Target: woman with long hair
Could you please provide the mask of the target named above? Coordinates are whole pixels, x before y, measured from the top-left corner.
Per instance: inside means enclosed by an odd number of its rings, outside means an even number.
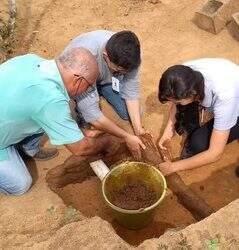
[[[165,175],[182,170],[191,169],[214,162],[220,159],[226,144],[234,140],[239,138],[239,66],[228,60],[217,58],[203,58],[196,60],[187,62],[182,65],[176,65],[169,68],[164,72],[160,80],[159,85],[158,98],[161,103],[170,102],[170,112],[167,124],[163,134],[158,144],[162,148],[165,141],[172,138],[175,132],[179,134],[187,133],[187,138],[181,154],[181,160],[172,163],[166,162],[161,164],[160,168]],[[213,112],[213,118],[203,125],[199,125],[199,108],[208,109]]]

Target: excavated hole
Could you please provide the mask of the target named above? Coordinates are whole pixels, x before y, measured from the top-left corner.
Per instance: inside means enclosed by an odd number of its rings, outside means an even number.
[[[94,176],[93,172],[89,169],[83,171],[81,175],[78,168],[74,174],[74,168],[71,169],[57,178],[62,187],[53,189],[62,199],[67,206],[71,205],[80,211],[85,216],[90,218],[91,217],[98,216],[107,221],[111,224],[115,232],[125,241],[133,246],[137,246],[145,240],[152,238],[157,238],[167,230],[178,230],[196,222],[189,211],[177,202],[177,197],[169,191],[164,200],[157,209],[154,219],[150,225],[140,230],[129,230],[119,225],[114,219],[109,208],[104,201],[101,192],[101,183],[98,178]],[[202,182],[194,183],[190,187],[212,207],[217,210],[223,207],[235,199],[239,198],[239,190],[238,179],[235,174],[235,166],[229,166],[212,174],[209,178]],[[79,183],[69,183],[69,179],[65,182],[64,178],[68,175],[72,182],[81,182]],[[51,186],[52,176],[47,179],[50,188]],[[76,174],[80,176],[77,181],[73,178]],[[62,166],[58,166],[55,170],[63,168]],[[70,184],[65,185],[61,184],[66,182],[67,182]]]

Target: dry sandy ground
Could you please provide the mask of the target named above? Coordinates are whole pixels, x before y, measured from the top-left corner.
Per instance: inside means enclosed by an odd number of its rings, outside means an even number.
[[[170,65],[201,57],[225,57],[239,64],[239,43],[232,38],[226,28],[219,35],[213,35],[199,29],[191,22],[194,12],[204,1],[200,0],[164,0],[160,1],[128,0],[85,0],[41,0],[37,1],[27,0],[18,0],[18,41],[16,53],[20,54],[31,52],[50,58],[54,57],[61,52],[69,40],[83,32],[98,29],[106,29],[115,30],[130,29],[137,33],[141,41],[143,52],[143,63],[141,73],[142,99],[142,105],[144,109],[144,126],[157,137],[161,134],[167,118],[167,106],[158,104],[156,94],[158,81],[161,73]],[[33,162],[29,163],[35,182],[29,193],[21,197],[7,197],[0,194],[0,249],[24,249],[28,247],[32,249],[76,249],[84,246],[88,249],[126,249],[130,246],[113,233],[112,228],[108,223],[97,217],[85,219],[92,216],[98,215],[107,220],[107,216],[96,211],[97,205],[91,211],[84,207],[78,212],[71,208],[65,206],[58,196],[49,190],[45,182],[45,175],[47,170],[62,163],[71,154],[63,147],[60,147],[60,157],[51,161],[37,164]],[[233,171],[238,162],[238,141],[227,146],[223,159],[218,163],[181,174],[185,182],[189,185],[211,205],[217,210],[239,197],[238,181],[234,176]],[[177,209],[178,205],[174,199],[170,200],[170,193],[156,217],[160,223],[169,224],[175,227],[188,225],[194,221],[190,215],[186,215],[182,208]],[[66,201],[67,205],[72,203],[79,208],[74,200],[76,195],[84,195],[83,189],[87,187],[95,194],[96,199],[99,199],[96,189],[100,188],[97,179],[93,178],[82,184],[77,184],[73,187],[67,187],[63,191],[70,189],[69,194],[74,190],[71,201]],[[210,234],[206,233],[206,237],[202,232],[201,237],[202,244],[189,244],[196,249],[210,239]],[[208,231],[215,230],[215,223],[220,220],[214,216],[207,224]],[[161,241],[143,244],[142,249],[155,249]],[[237,218],[230,219],[231,227],[224,231],[239,230],[235,225]],[[113,115],[110,109],[106,106],[106,112],[109,112],[111,117],[124,127],[126,126]],[[178,154],[179,147],[179,138],[175,138],[174,156]],[[220,230],[222,235],[226,220],[222,218]],[[184,238],[175,236],[175,242],[184,242]],[[167,213],[168,207],[174,208],[171,213]],[[231,206],[231,213],[236,213],[235,209]],[[88,205],[95,201],[90,198]],[[223,211],[220,214],[232,215]],[[77,219],[78,222],[67,224]],[[191,227],[192,232],[196,231]],[[238,202],[233,203],[238,206]],[[199,227],[204,227],[200,223]],[[192,236],[189,240],[194,240]]]

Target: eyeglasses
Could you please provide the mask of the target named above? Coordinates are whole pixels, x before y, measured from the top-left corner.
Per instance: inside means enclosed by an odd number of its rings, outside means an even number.
[[[87,83],[87,87],[86,90],[89,91],[89,92],[94,90],[95,88],[94,84],[92,84],[84,77],[80,75],[76,74],[73,75],[79,79],[77,80],[85,80],[83,81]],[[79,87],[78,85],[77,92]]]
[[[115,74],[126,74],[127,72],[128,71],[123,68],[114,64],[111,62],[109,66],[112,70],[112,72],[113,70]]]
[[[115,69],[115,74],[123,75],[127,73],[127,70],[119,68],[116,70]]]
[[[120,66],[117,66],[117,65],[110,61],[109,57],[107,57],[109,56],[105,57],[105,60],[107,64],[111,71],[113,71],[114,74],[126,74],[127,72],[128,71]]]

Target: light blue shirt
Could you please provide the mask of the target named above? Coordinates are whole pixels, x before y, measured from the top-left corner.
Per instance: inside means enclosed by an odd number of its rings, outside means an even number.
[[[32,54],[16,57],[0,65],[0,161],[6,159],[6,148],[19,142],[28,136],[39,133],[45,132],[53,145],[58,145],[74,143],[82,139],[83,135],[76,123],[71,116],[69,105],[69,97],[65,88],[55,61],[44,59]]]

